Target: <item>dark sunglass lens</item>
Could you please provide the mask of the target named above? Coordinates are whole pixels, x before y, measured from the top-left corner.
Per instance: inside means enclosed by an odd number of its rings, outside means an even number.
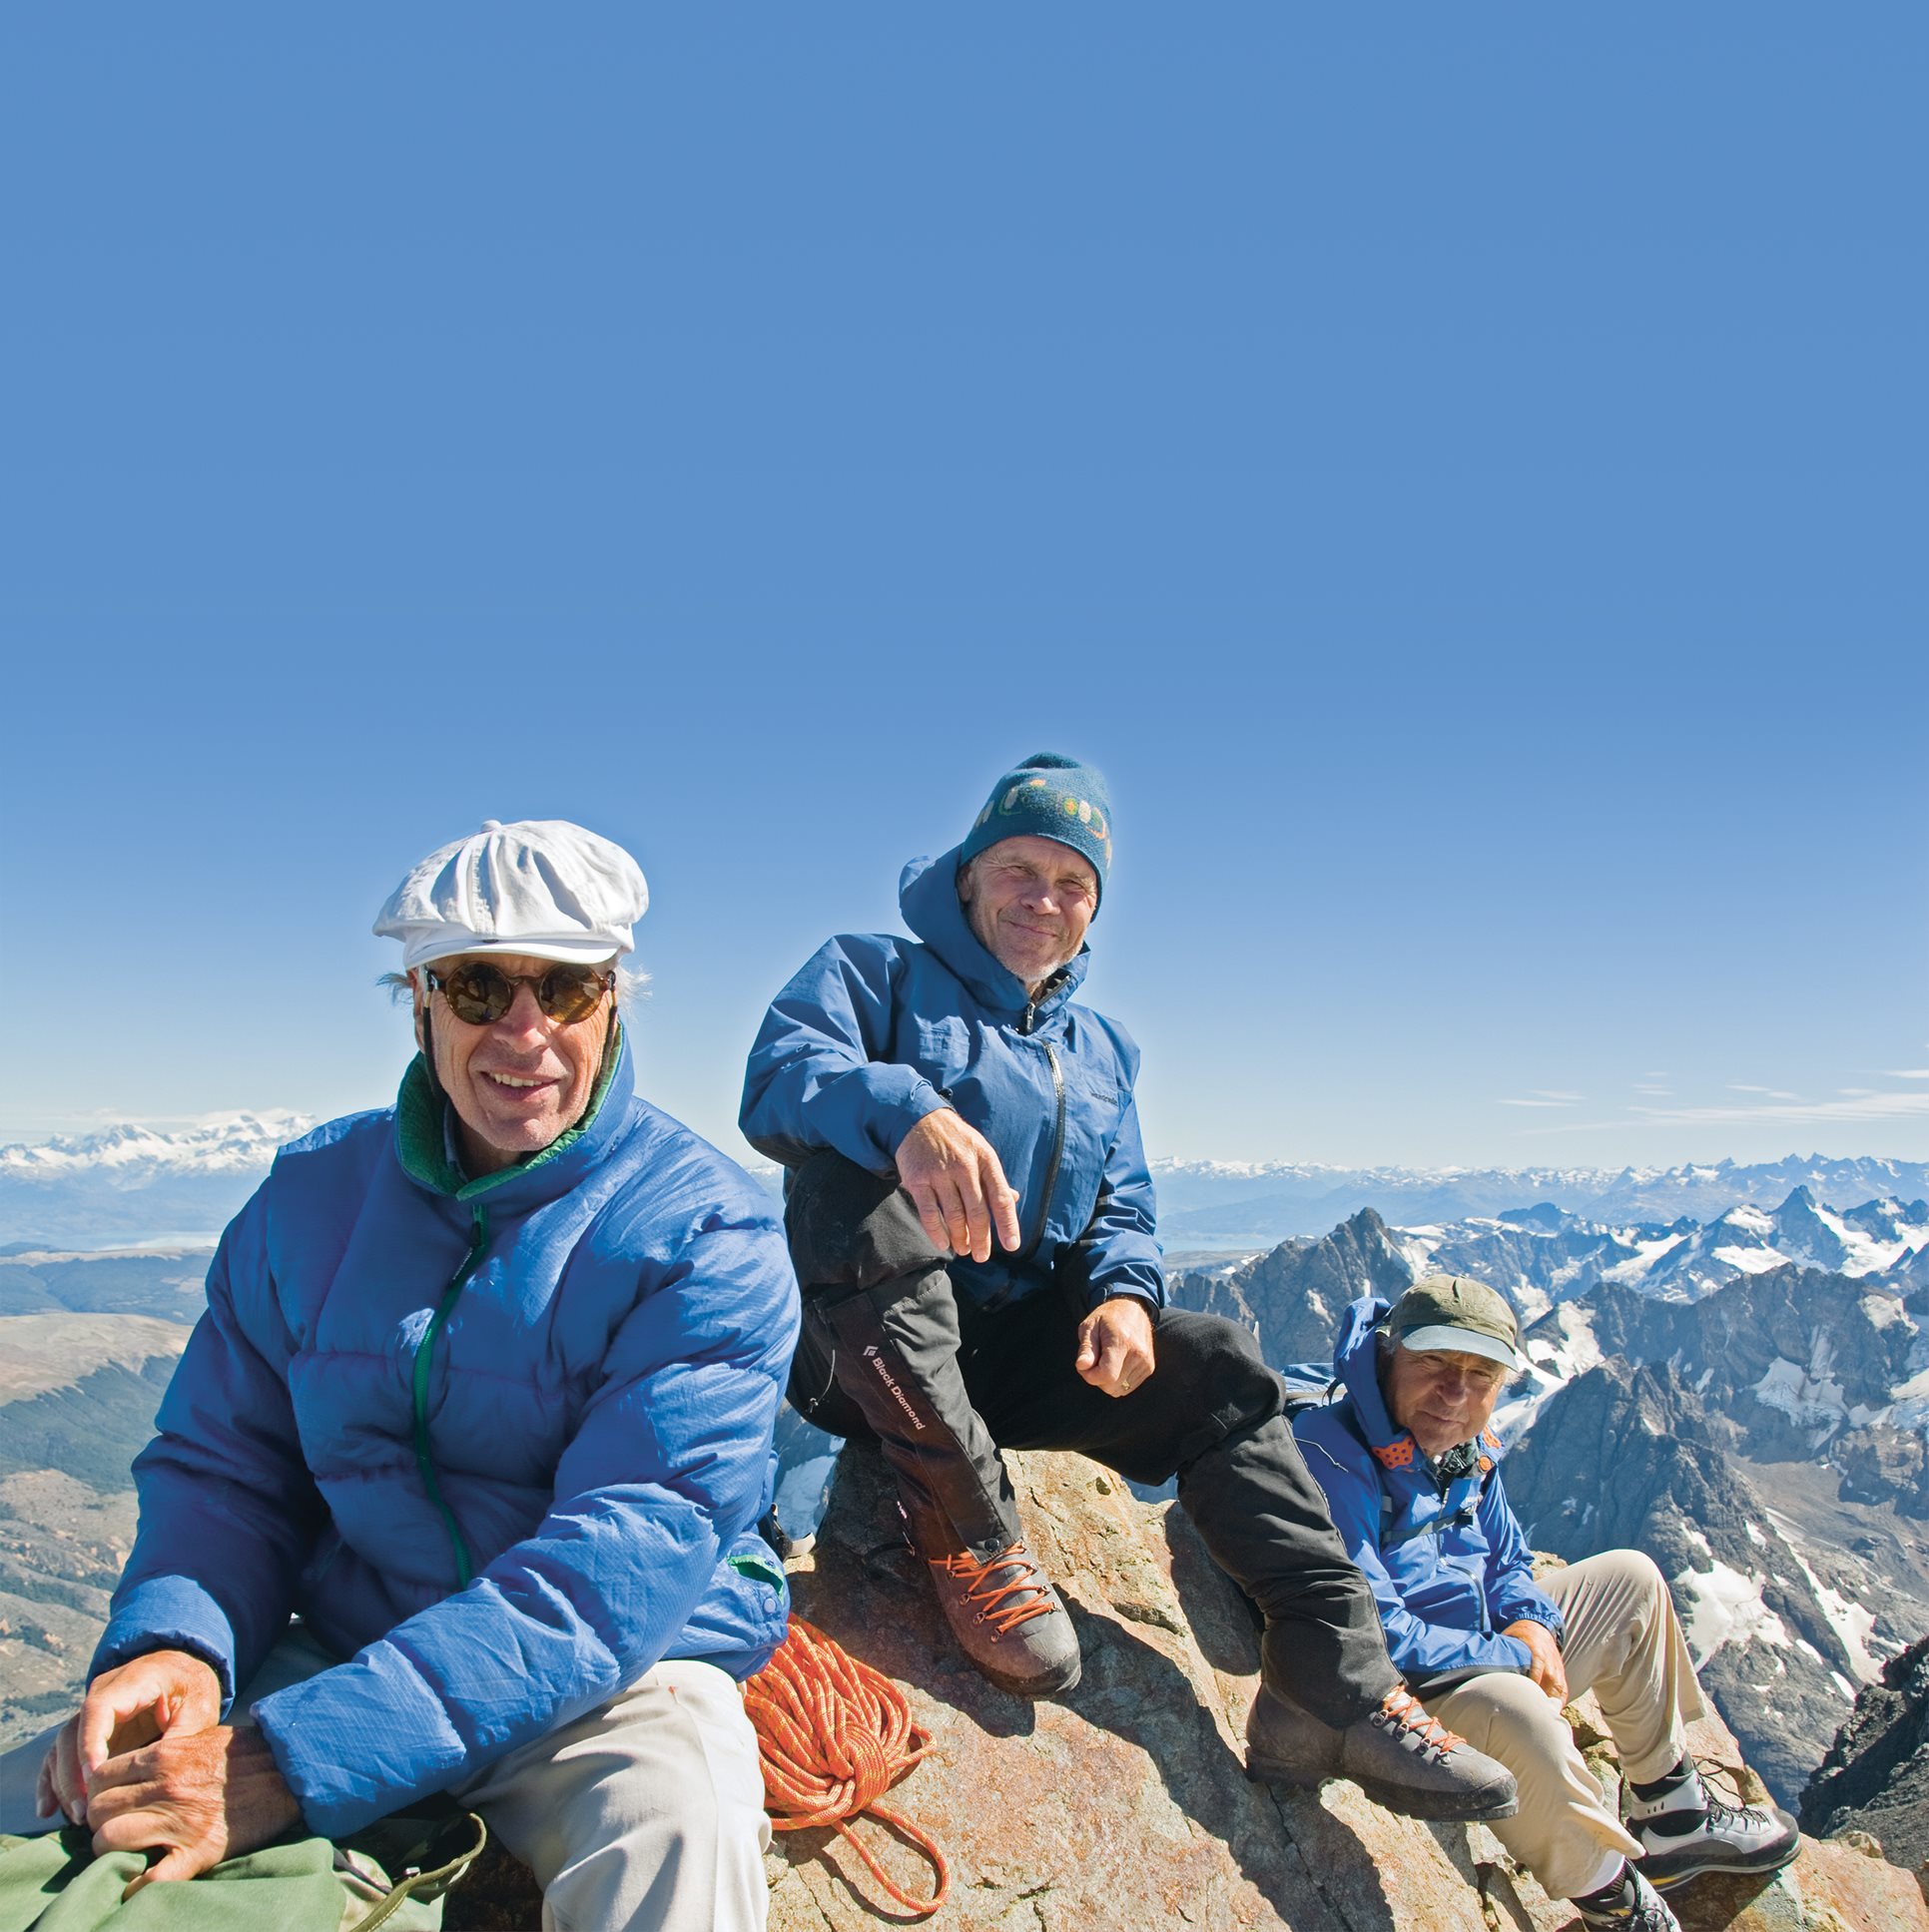
[[[461,967],[448,974],[444,981],[445,996],[452,1012],[466,1024],[491,1024],[507,1012],[514,999],[515,984],[491,965],[481,964]]]
[[[544,975],[537,988],[538,1003],[545,1014],[564,1023],[574,1023],[584,1018],[594,1009],[604,988],[604,982],[600,975],[582,967],[559,967]]]

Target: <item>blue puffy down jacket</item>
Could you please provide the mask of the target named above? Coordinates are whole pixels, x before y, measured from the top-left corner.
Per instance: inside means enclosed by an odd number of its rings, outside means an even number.
[[[157,1438],[135,1463],[141,1523],[93,1671],[159,1647],[188,1648],[213,1663],[230,1698],[268,1654],[294,1610],[342,1663],[258,1702],[255,1713],[312,1829],[339,1837],[595,1706],[664,1657],[704,1658],[741,1677],[761,1666],[784,1633],[789,1606],[780,1565],[753,1531],[771,1492],[773,1426],[799,1326],[797,1288],[770,1202],[738,1166],[635,1094],[625,1046],[585,1122],[527,1163],[466,1183],[447,1163],[440,1108],[418,1059],[394,1108],[335,1120],[282,1150],[267,1180],[226,1231],[208,1280],[208,1305],[159,1410]]]
[[[1292,1422],[1309,1469],[1321,1486],[1348,1553],[1372,1586],[1393,1662],[1417,1687],[1442,1674],[1479,1668],[1525,1671],[1531,1659],[1525,1642],[1499,1633],[1514,1620],[1533,1620],[1561,1633],[1560,1611],[1533,1581],[1531,1551],[1504,1492],[1499,1466],[1505,1451],[1497,1434],[1484,1431],[1477,1470],[1441,1485],[1409,1432],[1392,1425],[1378,1384],[1374,1333],[1391,1304],[1369,1296],[1353,1303],[1342,1315],[1334,1365],[1346,1392],[1338,1402],[1302,1410]]]
[[[905,867],[900,894],[902,915],[922,945],[890,935],[844,935],[829,941],[778,993],[766,1016],[749,1058],[739,1124],[753,1146],[791,1167],[828,1146],[882,1176],[895,1173],[895,1149],[920,1118],[948,1104],[990,1141],[1019,1199],[1020,1251],[951,1264],[962,1292],[987,1307],[1032,1291],[1066,1263],[1091,1306],[1114,1294],[1164,1300],[1154,1201],[1132,1091],[1140,1055],[1123,1026],[1072,1001],[1090,958],[1082,949],[1037,1003],[972,934],[956,893],[957,849]]]

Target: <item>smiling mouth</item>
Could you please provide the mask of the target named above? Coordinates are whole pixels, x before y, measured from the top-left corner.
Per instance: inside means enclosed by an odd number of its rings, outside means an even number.
[[[484,1070],[482,1077],[496,1087],[512,1092],[523,1092],[551,1086],[556,1083],[549,1078],[520,1076]]]

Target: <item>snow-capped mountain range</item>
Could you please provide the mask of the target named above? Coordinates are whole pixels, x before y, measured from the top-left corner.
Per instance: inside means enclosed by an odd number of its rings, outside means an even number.
[[[1727,1209],[1705,1224],[1683,1216],[1668,1224],[1648,1222],[1611,1225],[1546,1203],[1496,1216],[1399,1230],[1402,1249],[1421,1272],[1471,1274],[1505,1290],[1529,1319],[1604,1282],[1632,1288],[1646,1296],[1672,1300],[1696,1300],[1742,1275],[1765,1273],[1792,1263],[1855,1278],[1875,1278],[1900,1291],[1929,1276],[1929,1202],[1875,1199],[1841,1210],[1819,1203],[1807,1186],[1798,1186],[1770,1210],[1747,1202]]]
[[[288,1111],[226,1114],[179,1132],[164,1133],[136,1124],[118,1124],[94,1133],[0,1146],[0,1245],[82,1249],[161,1241],[214,1239],[266,1172],[278,1147],[313,1125],[311,1117]]]
[[[1771,1211],[1744,1203],[1706,1222],[1608,1224],[1546,1204],[1451,1222],[1392,1228],[1369,1206],[1316,1240],[1287,1239],[1260,1256],[1174,1270],[1196,1281],[1195,1302],[1253,1326],[1270,1361],[1287,1362],[1323,1359],[1342,1307],[1362,1293],[1393,1295],[1425,1274],[1471,1275],[1507,1293],[1526,1323],[1606,1287],[1629,1292],[1640,1300],[1694,1302],[1739,1279],[1793,1266],[1824,1271],[1899,1295],[1929,1284],[1929,1201],[1871,1200],[1843,1211],[1817,1202],[1806,1187],[1797,1187]]]
[[[289,1111],[243,1112],[219,1116],[180,1133],[162,1133],[138,1124],[119,1124],[86,1136],[53,1136],[45,1141],[0,1145],[0,1175],[40,1178],[113,1170],[135,1175],[162,1170],[213,1172],[263,1172],[277,1147],[314,1125],[312,1117]]]
[[[1269,1246],[1284,1238],[1319,1234],[1368,1206],[1389,1222],[1407,1226],[1459,1221],[1544,1202],[1604,1224],[1671,1223],[1685,1216],[1704,1223],[1739,1205],[1773,1209],[1802,1186],[1819,1202],[1929,1198],[1929,1162],[1792,1154],[1776,1162],[1741,1164],[1727,1160],[1663,1168],[1350,1168],[1307,1163],[1160,1160],[1152,1163],[1167,1246],[1188,1250]]]
[[[1166,1245],[1174,1250],[1252,1251],[1294,1236],[1318,1235],[1368,1207],[1395,1225],[1426,1230],[1548,1204],[1608,1229],[1659,1228],[1658,1241],[1684,1216],[1705,1224],[1735,1209],[1775,1211],[1800,1187],[1816,1202],[1910,1202],[1929,1197],[1929,1163],[1791,1155],[1777,1162],[1740,1165],[1730,1161],[1663,1168],[1346,1167],[1315,1162],[1154,1161]],[[0,1243],[82,1248],[215,1235],[240,1205],[281,1144],[314,1124],[310,1117],[287,1110],[227,1114],[174,1133],[131,1124],[0,1147]],[[1760,1248],[1756,1229],[1741,1218],[1716,1243],[1743,1252]],[[1907,1239],[1854,1227],[1843,1241]],[[1836,1266],[1818,1252],[1787,1256]],[[1678,1273],[1692,1268],[1685,1252],[1671,1264]],[[776,1169],[758,1175],[774,1186]]]

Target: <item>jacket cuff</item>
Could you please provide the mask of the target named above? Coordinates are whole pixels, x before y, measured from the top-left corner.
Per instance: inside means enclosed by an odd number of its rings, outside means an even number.
[[[1165,1305],[1162,1291],[1139,1280],[1128,1278],[1116,1278],[1089,1284],[1087,1291],[1087,1313],[1094,1311],[1104,1302],[1113,1299],[1136,1299],[1145,1304],[1154,1314]]]
[[[950,1101],[928,1080],[912,1068],[878,1063],[872,1069],[873,1075],[884,1076],[871,1082],[872,1115],[865,1123],[865,1135],[869,1145],[859,1157],[860,1164],[887,1174],[895,1171],[896,1150],[907,1134],[931,1113],[950,1107]]]
[[[88,1668],[88,1681],[145,1653],[172,1648],[196,1655],[214,1669],[220,1681],[224,1718],[236,1694],[235,1636],[226,1613],[203,1587],[183,1576],[151,1577],[135,1586],[115,1607]]]
[[[1548,1629],[1555,1639],[1558,1647],[1565,1650],[1565,1623],[1560,1614],[1550,1604],[1531,1603],[1510,1608],[1504,1617],[1503,1622],[1532,1621]]]
[[[255,1718],[312,1831],[333,1839],[344,1837],[416,1798],[454,1783],[465,1770],[480,1770],[482,1760],[470,1752],[428,1684],[389,1645],[378,1642],[353,1659],[276,1692],[254,1705]]]

